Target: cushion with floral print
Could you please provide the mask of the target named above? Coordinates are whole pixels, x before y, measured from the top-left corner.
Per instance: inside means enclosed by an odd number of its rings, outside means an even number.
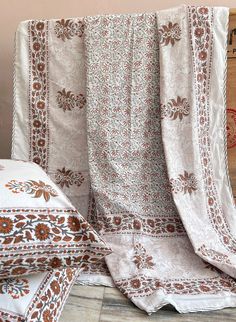
[[[11,160],[0,160],[0,255],[0,278],[6,278],[46,271],[56,268],[74,267],[83,269],[90,263],[95,263],[111,252],[110,248],[106,246],[104,242],[73,206],[67,198],[38,165],[30,162]]]
[[[71,288],[79,274],[79,270],[75,268],[67,268],[58,270],[57,269],[46,272],[39,273],[26,276],[3,279],[0,280],[0,322],[56,322],[58,321],[62,310]]]

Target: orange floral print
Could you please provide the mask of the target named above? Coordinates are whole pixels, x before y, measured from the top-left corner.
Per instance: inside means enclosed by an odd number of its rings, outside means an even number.
[[[12,275],[22,275],[26,273],[27,271],[27,269],[23,267],[17,267],[12,270]]]
[[[29,292],[29,284],[27,279],[23,279],[7,278],[9,279],[4,279],[0,280],[0,294],[6,294],[10,295],[13,299],[18,299],[28,294]]]
[[[68,219],[68,227],[69,227],[71,231],[75,232],[80,230],[81,228],[81,223],[79,219],[73,216],[70,216]]]
[[[59,283],[55,280],[51,282],[50,286],[52,290],[54,293],[54,294],[58,295],[60,292],[60,287]]]
[[[53,317],[51,312],[49,311],[51,310],[45,310],[43,313],[43,321],[41,322],[53,322]]]
[[[49,236],[50,230],[48,226],[42,223],[38,224],[35,228],[35,235],[38,240],[46,240]]]
[[[13,221],[9,218],[4,217],[0,217],[0,234],[7,234],[11,232],[13,228]]]
[[[61,267],[62,263],[61,259],[56,257],[54,257],[54,259],[53,257],[50,263],[50,264],[52,268],[56,268]]]
[[[49,185],[46,184],[40,180],[39,181],[39,182],[32,180],[31,180],[24,182],[20,182],[16,180],[12,180],[5,185],[5,186],[14,193],[17,193],[24,192],[28,194],[33,194],[34,196],[32,197],[37,198],[41,198],[39,197],[43,196],[46,202],[50,200],[50,197],[54,197],[58,196],[57,192]]]

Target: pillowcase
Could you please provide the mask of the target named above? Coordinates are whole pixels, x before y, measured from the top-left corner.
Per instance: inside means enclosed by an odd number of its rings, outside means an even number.
[[[23,275],[68,267],[84,268],[90,263],[95,263],[111,252],[110,248],[106,246],[104,242],[73,206],[67,198],[38,165],[30,162],[11,160],[0,160],[0,279],[5,278]]]
[[[52,270],[49,272],[35,274],[28,276],[18,277],[0,280],[0,322],[54,322],[58,321],[69,292],[77,277],[80,272],[75,268],[68,268],[60,270]]]

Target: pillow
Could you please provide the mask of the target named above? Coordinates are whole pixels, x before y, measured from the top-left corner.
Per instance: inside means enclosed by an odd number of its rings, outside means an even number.
[[[110,248],[106,246],[104,242],[73,206],[67,198],[38,165],[30,162],[11,160],[0,160],[0,279],[22,275],[46,271],[57,268],[74,267],[83,269],[90,263],[95,263],[111,252]]]
[[[31,275],[0,280],[0,322],[54,322],[58,321],[63,307],[68,296],[69,292],[79,273],[77,269],[73,268],[67,268],[60,270],[52,270],[49,272],[40,273]]]

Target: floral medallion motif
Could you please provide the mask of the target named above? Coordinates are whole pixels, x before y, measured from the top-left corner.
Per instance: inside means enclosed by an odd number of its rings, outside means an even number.
[[[49,229],[48,225],[41,223],[40,223],[36,225],[35,230],[35,235],[38,240],[44,240],[48,239],[50,232],[50,227]]]
[[[164,46],[166,46],[170,44],[174,47],[175,43],[181,39],[181,29],[178,23],[174,23],[170,22],[166,25],[162,25],[160,29],[159,30],[160,44]]]
[[[39,181],[39,182],[32,180],[31,180],[24,182],[20,182],[16,180],[10,180],[12,181],[8,182],[5,186],[14,193],[18,193],[23,192],[33,195],[34,198],[39,198],[43,196],[46,202],[50,200],[51,197],[55,197],[58,196],[57,192],[49,185],[46,184],[40,180]]]
[[[136,244],[134,250],[135,250],[135,254],[133,258],[133,261],[138,269],[145,269],[143,268],[149,269],[153,269],[153,267],[155,264],[153,262],[153,257],[149,255],[148,256],[146,249],[140,244]]]
[[[69,40],[76,36],[81,37],[83,36],[84,30],[84,23],[80,20],[65,19],[57,20],[54,28],[56,36],[63,41]]]
[[[13,222],[10,218],[4,217],[0,217],[0,234],[7,234],[11,232],[13,228]]]
[[[70,111],[75,108],[80,108],[80,109],[84,107],[86,103],[86,100],[83,94],[76,95],[74,94],[70,91],[66,91],[65,87],[62,91],[58,91],[57,94],[57,99],[58,107],[63,109],[64,113],[66,111]]]
[[[60,292],[60,286],[58,282],[58,281],[55,280],[51,282],[50,285],[51,288],[54,294],[58,295]]]
[[[172,190],[175,193],[182,193],[184,194],[189,193],[190,195],[195,191],[197,190],[197,181],[193,173],[189,173],[186,171],[184,171],[184,174],[179,174],[179,176],[178,177],[174,179],[170,179],[170,182]]]
[[[83,176],[80,172],[73,171],[65,168],[64,166],[62,169],[57,169],[57,171],[55,175],[55,182],[58,184],[63,188],[64,186],[68,188],[73,185],[80,187],[84,181],[85,180]]]
[[[29,284],[27,279],[19,279],[7,278],[9,279],[4,279],[0,280],[0,294],[7,294],[11,296],[13,300],[14,299],[18,299],[26,295],[30,292],[29,288]]]
[[[161,118],[163,119],[165,118],[173,120],[179,118],[180,122],[183,118],[183,117],[189,115],[190,110],[190,106],[186,98],[182,98],[179,96],[178,95],[176,99],[171,99],[166,103],[168,104],[161,104]]]

